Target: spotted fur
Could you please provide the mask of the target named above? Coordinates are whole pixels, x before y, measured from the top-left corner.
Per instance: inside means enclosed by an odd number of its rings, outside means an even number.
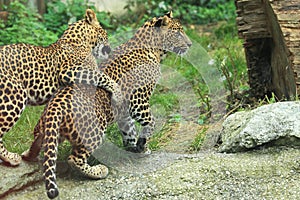
[[[102,87],[111,92],[115,92],[117,85],[108,76],[95,70],[97,67],[95,56],[100,57],[107,57],[110,50],[106,31],[100,25],[93,10],[87,9],[85,18],[69,26],[60,39],[56,42],[47,47],[42,47],[25,44],[16,44],[1,46],[0,49],[0,159],[5,162],[14,166],[20,164],[21,158],[18,154],[7,151],[3,144],[2,136],[10,130],[18,120],[26,105],[42,105],[48,102],[51,97],[57,90],[60,87],[76,83],[84,83]],[[89,63],[84,65],[81,63]]]
[[[116,121],[123,136],[123,142],[126,149],[135,152],[141,152],[145,150],[146,142],[154,130],[154,120],[150,111],[149,100],[153,90],[160,76],[160,66],[161,56],[168,51],[174,52],[181,55],[185,53],[192,44],[184,32],[178,20],[172,18],[171,13],[158,18],[154,18],[143,25],[130,40],[116,48],[110,58],[99,66],[100,70],[117,82],[120,86],[124,98],[121,106],[112,105],[110,93],[100,88],[96,88],[92,86],[78,84],[60,89],[46,107],[44,112],[39,122],[34,131],[35,139],[30,149],[25,154],[25,158],[29,160],[35,160],[44,143],[44,173],[47,193],[49,198],[55,198],[58,194],[55,175],[57,148],[60,136],[70,141],[73,148],[72,153],[67,160],[69,164],[80,171],[85,175],[91,178],[98,179],[105,178],[108,174],[108,170],[106,166],[100,164],[95,166],[88,165],[87,159],[91,154],[102,142],[105,131],[108,125]],[[141,133],[137,134],[135,127],[134,121],[139,122],[143,127]]]

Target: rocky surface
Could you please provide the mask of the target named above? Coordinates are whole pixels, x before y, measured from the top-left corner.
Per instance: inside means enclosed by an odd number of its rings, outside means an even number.
[[[242,153],[231,154],[219,153],[215,151],[203,151],[196,154],[181,154],[161,152],[157,152],[149,155],[139,156],[132,154],[120,156],[121,151],[105,152],[112,156],[117,155],[116,160],[103,158],[109,164],[110,170],[110,175],[105,180],[89,180],[82,177],[75,172],[68,169],[66,163],[60,163],[58,167],[58,183],[60,191],[60,199],[97,199],[102,200],[123,199],[206,199],[296,199],[300,197],[299,149],[274,147]],[[10,188],[13,188],[6,194],[5,198],[14,200],[23,199],[46,199],[44,184],[41,180],[41,169],[40,164],[30,164],[22,163],[22,165],[16,168],[8,168],[4,166],[0,166],[0,174],[5,174],[5,178],[1,178],[1,194]]]
[[[221,136],[222,145],[220,146],[219,151],[224,152],[236,152],[250,149],[266,145],[300,146],[300,101],[296,102],[281,102],[262,106],[256,109],[249,111],[238,112],[228,117],[223,124],[223,130]]]
[[[41,169],[39,165],[38,164],[34,164],[20,163],[22,164],[18,167],[10,167],[2,165],[0,165],[0,199],[3,198],[9,194],[18,191],[22,191],[23,189],[40,182],[42,177]]]
[[[208,136],[204,142],[202,151],[192,154],[186,154],[187,145],[186,141],[190,141],[191,137],[183,139],[184,129],[173,128],[172,131],[178,130],[172,141],[162,149],[149,155],[129,153],[107,142],[92,155],[110,168],[110,175],[105,180],[90,180],[83,177],[77,172],[70,169],[65,162],[59,162],[57,166],[57,178],[60,194],[60,199],[67,200],[75,199],[104,200],[124,199],[128,200],[153,199],[184,199],[188,200],[243,199],[247,200],[264,199],[300,199],[300,148],[290,146],[272,146],[275,142],[268,142],[270,145],[260,145],[260,148],[243,145],[241,150],[247,149],[252,150],[235,153],[222,153],[215,148],[221,131],[226,129],[226,123],[233,127],[232,132],[245,132],[249,133],[250,125],[254,127],[252,133],[257,133],[256,139],[261,137],[261,141],[267,142],[264,138],[273,138],[277,142],[281,140],[281,144],[286,144],[287,134],[296,138],[298,137],[296,129],[299,125],[297,113],[299,113],[299,103],[288,103],[272,104],[254,111],[237,113],[227,118],[222,127],[222,122],[214,124],[207,132]],[[11,168],[0,163],[0,199],[25,200],[47,199],[42,176],[42,168],[41,163],[29,163],[23,162],[19,167]],[[279,139],[268,131],[271,127],[280,135]],[[236,136],[229,140],[236,141],[241,136]],[[222,134],[223,147],[225,143],[225,136]],[[238,144],[242,142],[234,142],[231,144]],[[185,129],[188,124],[184,124]]]

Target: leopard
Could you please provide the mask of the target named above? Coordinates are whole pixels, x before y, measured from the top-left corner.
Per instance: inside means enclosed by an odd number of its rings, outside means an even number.
[[[34,140],[30,148],[23,153],[23,158],[28,161],[35,161],[39,155],[40,152],[43,148],[44,154],[43,166],[45,185],[48,198],[52,199],[59,195],[58,187],[56,183],[56,166],[58,146],[62,138],[66,139],[72,144],[72,150],[71,154],[68,158],[69,165],[91,179],[103,179],[107,177],[109,173],[108,167],[102,164],[90,165],[87,160],[98,146],[103,143],[107,127],[113,123],[116,122],[121,133],[124,147],[126,150],[138,153],[143,153],[147,151],[147,143],[154,130],[155,122],[153,114],[151,112],[149,100],[157,83],[161,76],[160,65],[162,58],[169,52],[173,52],[180,56],[185,54],[192,45],[191,41],[184,31],[180,21],[172,17],[172,12],[159,17],[155,17],[144,23],[128,41],[115,48],[107,60],[99,64],[98,69],[110,77],[119,84],[123,96],[122,103],[117,105],[111,102],[111,94],[102,88],[96,88],[90,85],[76,84],[59,89],[55,95],[50,101],[46,107],[34,130]],[[140,124],[142,128],[139,134],[137,131],[136,122]]]
[[[77,83],[91,84],[98,87],[102,87],[113,94],[113,99],[117,101],[121,94],[117,84],[107,75],[97,70],[97,58],[107,58],[111,50],[108,40],[107,32],[103,29],[98,20],[94,11],[87,8],[84,18],[74,23],[69,25],[62,35],[56,42],[45,47],[22,43],[6,45],[0,47],[0,159],[9,165],[14,166],[19,165],[22,159],[19,154],[8,151],[4,145],[3,136],[16,124],[27,104],[33,106],[46,104],[59,88]]]

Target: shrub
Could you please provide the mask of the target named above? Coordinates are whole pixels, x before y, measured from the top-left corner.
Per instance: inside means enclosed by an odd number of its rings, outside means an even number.
[[[12,1],[9,5],[2,8],[9,13],[8,20],[0,22],[0,45],[15,43],[28,43],[36,45],[40,45],[44,46],[54,42],[57,40],[57,35],[47,30],[43,23],[40,22],[41,18],[36,12],[25,7],[22,1]]]
[[[104,29],[109,29],[116,28],[111,24],[118,24],[113,22],[114,18],[109,13],[96,11],[95,4],[89,3],[85,0],[67,0],[65,4],[59,0],[52,0],[47,5],[47,11],[44,15],[44,23],[48,30],[49,30],[61,36],[65,29],[66,30],[69,23],[73,23],[83,18],[83,17],[87,8],[93,9],[96,13],[99,22],[100,22]]]
[[[223,20],[227,20],[231,19],[235,17],[235,7],[232,0],[189,0],[191,1],[182,0],[172,1],[174,0],[155,1],[133,0],[129,0],[127,6],[125,7],[128,11],[130,17],[127,16],[123,19],[138,21],[141,19],[148,19],[154,16],[159,16],[163,13],[172,10],[175,16],[181,19],[182,23],[187,24],[204,24],[218,21]],[[139,8],[138,11],[133,11],[135,6]]]

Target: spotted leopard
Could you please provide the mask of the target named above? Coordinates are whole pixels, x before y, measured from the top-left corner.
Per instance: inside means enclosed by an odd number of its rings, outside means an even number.
[[[77,84],[60,89],[51,100],[45,109],[43,114],[34,131],[34,141],[30,149],[23,154],[25,160],[35,160],[44,144],[44,159],[43,163],[46,188],[48,197],[53,198],[59,195],[56,183],[55,168],[56,170],[57,148],[61,136],[70,141],[73,147],[72,152],[68,159],[69,164],[80,171],[85,175],[91,178],[98,179],[105,178],[108,174],[108,168],[102,164],[91,166],[87,163],[87,159],[91,154],[102,142],[107,126],[116,121],[123,137],[124,146],[130,151],[141,152],[145,150],[146,142],[154,130],[154,120],[150,110],[149,99],[156,84],[160,76],[160,65],[161,57],[168,51],[174,52],[180,55],[185,54],[192,44],[186,35],[179,21],[173,18],[171,12],[161,17],[152,19],[139,28],[133,37],[126,42],[115,49],[107,61],[100,64],[99,69],[109,76],[119,84],[124,98],[122,105],[118,106],[114,105],[110,102],[111,95],[103,89],[81,84]],[[138,136],[134,122],[138,121],[143,128]]]
[[[60,87],[76,83],[84,83],[102,87],[111,92],[116,92],[116,98],[119,98],[121,94],[117,92],[118,87],[110,77],[96,70],[97,66],[95,57],[108,57],[110,50],[106,31],[100,25],[95,14],[91,9],[86,10],[85,18],[69,26],[62,36],[54,43],[46,47],[42,47],[25,44],[16,44],[1,46],[0,49],[0,159],[13,166],[20,164],[21,158],[18,154],[10,152],[4,147],[2,136],[13,127],[19,118],[26,105],[42,105],[48,102],[51,97],[57,90]],[[84,62],[89,64],[82,65]]]

